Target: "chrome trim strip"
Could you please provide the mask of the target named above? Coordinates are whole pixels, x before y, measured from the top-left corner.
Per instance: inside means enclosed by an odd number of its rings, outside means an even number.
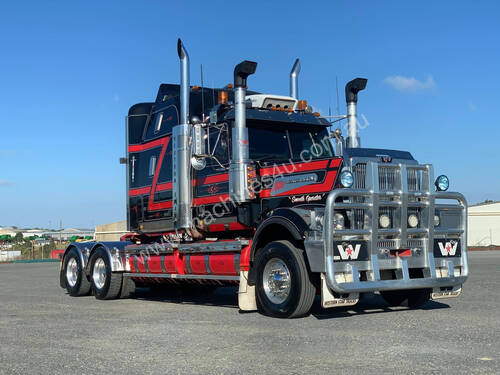
[[[190,255],[186,255],[185,260],[185,266],[188,274],[192,274],[193,273],[190,262],[190,257],[191,259]]]
[[[163,273],[167,273],[167,271],[165,265],[165,256],[163,255],[160,256],[161,268]]]
[[[209,256],[210,255],[206,254],[205,253],[204,260],[205,269],[208,275],[212,274],[210,267],[209,260]]]
[[[234,257],[234,262],[235,270],[238,274],[240,271],[240,256],[239,254],[235,254]]]

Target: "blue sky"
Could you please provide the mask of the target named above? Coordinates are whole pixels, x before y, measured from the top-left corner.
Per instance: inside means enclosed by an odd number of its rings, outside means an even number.
[[[450,176],[451,189],[463,192],[472,204],[487,199],[500,200],[499,122],[496,111],[499,106],[500,67],[500,5],[493,1],[390,2],[386,1],[249,2],[195,1],[171,2],[79,1],[11,2],[0,4],[0,130],[0,225],[57,227],[62,219],[63,226],[88,227],[125,218],[125,168],[117,162],[124,153],[124,117],[132,103],[154,100],[159,82],[178,83],[177,37],[182,38],[190,53],[192,84],[199,84],[199,65],[203,64],[206,85],[222,86],[231,82],[234,65],[244,59],[259,61],[257,73],[248,80],[251,89],[279,94],[288,94],[288,74],[296,56],[301,58],[300,96],[327,115],[329,105],[336,114],[335,78],[339,81],[341,114],[345,111],[343,88],[346,82],[357,76],[369,78],[367,90],[360,94],[359,110],[370,123],[360,134],[363,146],[409,150],[420,162],[434,163],[436,172]]]

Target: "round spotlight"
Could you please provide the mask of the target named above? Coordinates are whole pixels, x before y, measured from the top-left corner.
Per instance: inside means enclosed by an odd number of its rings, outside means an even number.
[[[440,219],[439,215],[435,214],[437,215],[434,215],[434,226],[436,226],[436,227],[440,225]]]
[[[449,181],[448,177],[444,175],[439,175],[441,176],[438,176],[435,182],[435,184],[436,188],[440,191],[444,191],[448,190],[449,186]]]
[[[417,215],[413,214],[410,214],[408,217],[408,224],[411,228],[415,228],[417,227],[419,223],[419,219],[418,219]]]
[[[340,181],[341,179],[341,183],[344,188],[349,188],[353,185],[354,181],[354,177],[352,173],[350,171],[346,170],[344,170],[341,174]]]
[[[334,226],[336,230],[343,230],[345,227],[345,221],[344,216],[340,213],[335,213],[334,218]]]
[[[385,229],[389,227],[391,223],[391,221],[388,215],[382,214],[379,218],[379,224],[381,228]]]

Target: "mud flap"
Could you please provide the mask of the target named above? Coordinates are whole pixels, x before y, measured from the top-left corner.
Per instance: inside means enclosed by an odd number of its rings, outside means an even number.
[[[442,290],[439,288],[434,288],[432,293],[431,294],[431,299],[433,300],[449,298],[453,298],[458,297],[461,293],[462,289],[462,285],[458,285],[460,286],[456,286],[449,290]]]
[[[245,311],[256,311],[257,309],[256,299],[255,292],[255,286],[248,286],[248,271],[240,271],[240,278],[238,294],[238,305],[240,310]]]
[[[348,306],[352,306],[358,303],[359,299],[359,293],[351,293],[344,298],[340,298],[333,295],[329,289],[327,285],[325,276],[322,272],[321,277],[321,304],[323,308],[339,307]]]

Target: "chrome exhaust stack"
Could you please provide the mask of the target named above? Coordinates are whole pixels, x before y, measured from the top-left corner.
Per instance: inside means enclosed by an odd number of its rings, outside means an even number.
[[[193,224],[192,213],[191,164],[190,166],[191,150],[190,145],[191,127],[189,117],[190,85],[189,80],[189,56],[181,40],[182,39],[178,39],[177,48],[180,61],[180,124],[173,127],[172,133],[173,171],[172,169],[173,193],[173,220],[175,229],[191,229]]]
[[[250,164],[249,153],[248,130],[246,126],[246,95],[247,77],[255,73],[258,63],[245,60],[236,66],[234,70],[234,89],[235,121],[232,133],[232,158],[229,170],[229,185],[230,199],[237,203],[244,203],[254,198],[254,193],[249,189],[248,178]]]
[[[347,108],[348,129],[347,146],[349,148],[360,148],[360,139],[358,135],[357,105],[357,96],[358,92],[366,89],[367,79],[363,78],[356,78],[346,84],[345,88],[345,92]]]
[[[290,96],[298,100],[298,76],[300,72],[301,68],[300,61],[297,57],[290,73]]]

